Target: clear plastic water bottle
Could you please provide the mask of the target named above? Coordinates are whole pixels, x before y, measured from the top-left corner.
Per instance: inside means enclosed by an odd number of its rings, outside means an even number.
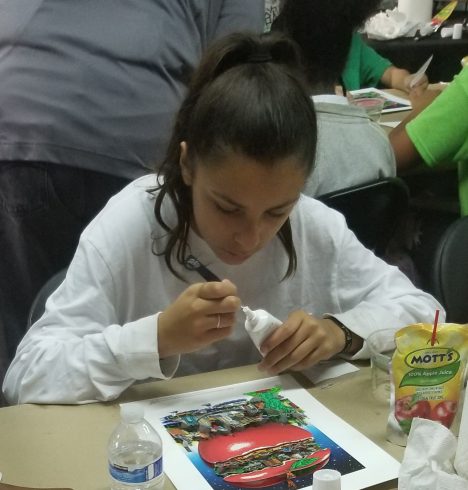
[[[108,455],[109,471],[111,482],[111,490],[158,490],[164,487],[164,477],[162,463],[162,442],[158,433],[144,418],[144,411],[141,405],[121,405],[121,421],[111,435],[108,444]]]

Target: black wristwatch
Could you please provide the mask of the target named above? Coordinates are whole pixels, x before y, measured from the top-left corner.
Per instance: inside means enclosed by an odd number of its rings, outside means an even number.
[[[331,320],[344,332],[345,338],[345,344],[343,348],[340,352],[340,354],[343,353],[349,353],[349,352],[351,348],[353,339],[352,335],[352,331],[342,323],[334,317],[326,317],[326,318]]]

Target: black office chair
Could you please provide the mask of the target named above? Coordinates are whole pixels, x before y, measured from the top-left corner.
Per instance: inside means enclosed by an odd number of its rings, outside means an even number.
[[[374,251],[377,256],[383,257],[390,241],[394,235],[398,225],[406,215],[409,205],[409,189],[403,180],[397,177],[382,179],[332,192],[317,197],[318,200],[339,211],[345,216],[348,226],[356,235],[359,240],[368,248]]]
[[[447,321],[458,323],[468,323],[468,251],[467,247],[468,241],[468,217],[464,217],[458,219],[449,226],[440,238],[437,243],[430,272],[430,292],[442,303],[446,310],[447,316]]]
[[[37,294],[32,304],[29,312],[27,328],[29,329],[33,323],[34,323],[41,317],[45,310],[45,304],[47,299],[57,288],[63,281],[66,275],[66,269],[62,269],[50,278],[41,288]]]

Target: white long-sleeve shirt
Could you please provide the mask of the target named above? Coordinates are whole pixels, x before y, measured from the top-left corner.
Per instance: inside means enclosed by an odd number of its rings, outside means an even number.
[[[72,403],[113,399],[137,380],[169,378],[175,374],[181,375],[219,369],[257,362],[260,356],[243,327],[243,313],[237,315],[236,327],[230,337],[191,354],[164,359],[159,358],[157,340],[158,316],[189,284],[202,281],[197,272],[186,270],[174,261],[175,267],[189,282],[183,282],[169,271],[163,257],[152,253],[153,237],[159,243],[166,239],[154,216],[154,199],[146,190],[157,182],[152,175],[136,180],[113,198],[82,234],[79,245],[64,282],[47,301],[45,314],[26,334],[8,371],[3,388],[8,401],[15,403]],[[293,310],[303,309],[319,317],[330,313],[364,339],[374,330],[385,328],[397,329],[410,323],[432,320],[436,308],[442,308],[431,296],[416,288],[397,268],[388,265],[362,246],[348,228],[342,215],[311,198],[302,196],[290,216],[298,261],[296,275],[282,281],[288,262],[286,253],[278,238],[274,238],[267,246],[241,265],[231,266],[222,263],[200,237],[193,233],[189,235],[190,252],[221,278],[228,278],[236,285],[242,302],[254,309],[263,308],[284,321]],[[162,211],[169,223],[174,221],[174,209],[168,200]],[[353,359],[369,357],[366,343]],[[185,327],[180,324],[180,335]]]

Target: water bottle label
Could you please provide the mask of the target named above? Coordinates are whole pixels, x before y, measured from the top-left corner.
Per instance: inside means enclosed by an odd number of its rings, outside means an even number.
[[[131,470],[127,467],[113,464],[109,462],[109,470],[111,477],[120,482],[129,483],[143,483],[148,482],[156,478],[162,474],[162,457],[145,467]]]

